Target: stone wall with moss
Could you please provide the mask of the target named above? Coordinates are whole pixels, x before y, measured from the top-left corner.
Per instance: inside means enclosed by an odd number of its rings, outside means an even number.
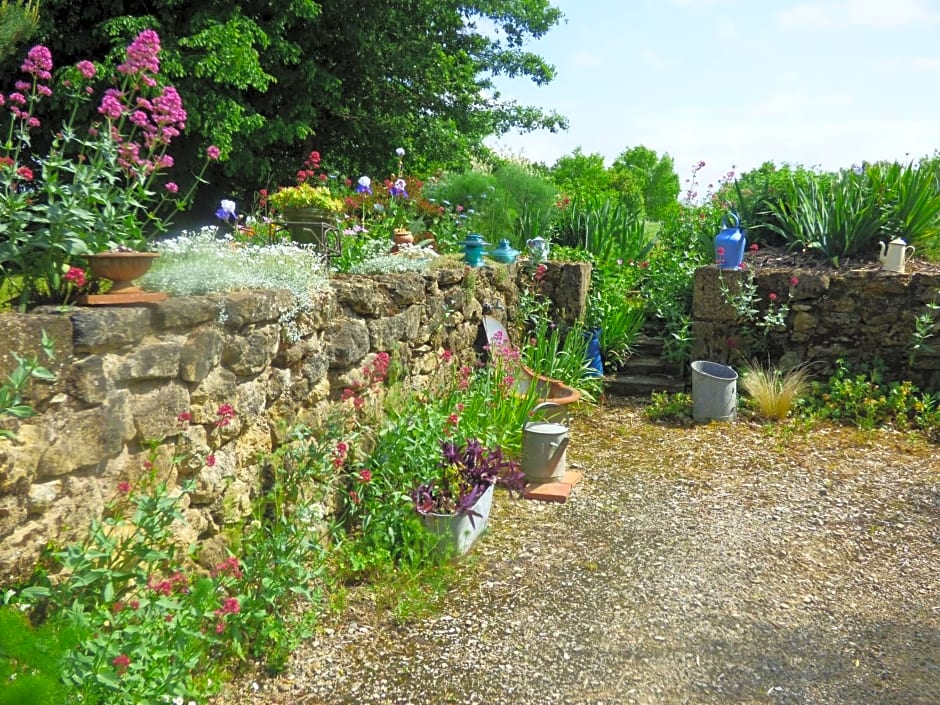
[[[54,384],[31,383],[27,398],[39,414],[20,423],[0,416],[0,424],[16,432],[16,440],[0,440],[0,585],[30,572],[45,545],[63,545],[82,536],[123,482],[133,482],[150,471],[149,447],[155,447],[155,469],[177,468],[168,478],[173,488],[186,478],[195,479],[196,490],[188,497],[181,540],[209,543],[247,515],[258,484],[264,455],[282,443],[294,422],[315,423],[378,352],[387,352],[404,375],[417,378],[434,370],[444,349],[469,356],[483,340],[481,320],[485,309],[511,325],[521,286],[531,284],[531,274],[518,265],[472,269],[441,265],[426,273],[334,277],[314,309],[286,323],[293,304],[287,291],[249,291],[204,297],[175,298],[149,306],[101,306],[0,314],[0,368],[5,374],[16,365],[10,353],[38,352],[43,329],[55,340],[56,357],[48,366],[58,375]],[[560,314],[572,320],[582,313],[590,274],[588,264],[552,264],[540,285],[552,298]],[[236,413],[230,424],[217,426],[219,407],[229,403]],[[181,424],[177,416],[186,411],[192,420]]]
[[[940,391],[940,311],[932,311],[928,305],[940,302],[940,273],[916,273],[900,274],[874,270],[820,272],[788,269],[760,269],[753,272],[759,316],[764,316],[773,294],[775,305],[787,304],[789,308],[784,326],[772,329],[767,336],[750,334],[722,291],[722,279],[729,291],[736,292],[751,274],[746,271],[721,272],[715,267],[702,267],[695,272],[693,298],[693,358],[740,365],[749,358],[787,365],[808,363],[814,376],[826,378],[835,371],[838,359],[846,360],[851,371],[876,364],[883,365],[886,381],[910,380],[923,390]],[[930,349],[912,350],[917,316],[933,315],[932,337],[926,341]]]

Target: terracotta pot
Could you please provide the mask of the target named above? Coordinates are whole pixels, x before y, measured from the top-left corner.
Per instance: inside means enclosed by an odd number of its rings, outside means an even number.
[[[397,244],[410,244],[414,242],[414,236],[409,230],[403,229],[396,229],[393,233],[393,241]]]
[[[105,252],[88,256],[88,266],[92,273],[101,278],[108,279],[113,283],[107,295],[140,293],[141,289],[133,285],[133,280],[138,278],[149,270],[155,258],[159,257],[159,253],[149,252]]]

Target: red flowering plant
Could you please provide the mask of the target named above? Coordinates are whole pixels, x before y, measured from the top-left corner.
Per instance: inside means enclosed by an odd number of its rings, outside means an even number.
[[[14,90],[0,97],[0,176],[0,272],[6,280],[15,282],[14,290],[2,293],[21,307],[45,301],[61,304],[74,278],[67,278],[71,266],[80,266],[82,256],[110,250],[141,249],[150,237],[166,230],[172,214],[186,206],[202,177],[201,172],[184,195],[169,173],[175,162],[168,148],[184,129],[188,117],[176,88],[161,83],[159,59],[160,39],[155,31],[145,30],[127,47],[125,59],[117,68],[114,77],[105,77],[102,92],[95,85],[102,67],[86,60],[61,69],[53,82],[53,55],[44,45],[31,47],[21,67],[23,78],[14,84]],[[40,108],[55,93],[72,108],[68,118],[60,127],[44,124]],[[218,147],[208,147],[207,161],[221,158]],[[79,116],[92,113],[88,125],[79,125]]]

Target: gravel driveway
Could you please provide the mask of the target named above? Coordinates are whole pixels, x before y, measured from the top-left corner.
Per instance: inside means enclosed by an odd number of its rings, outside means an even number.
[[[559,703],[933,705],[940,703],[940,449],[897,432],[826,428],[805,431],[740,422],[684,428],[647,424],[638,403],[614,400],[573,424],[568,459],[585,477],[566,504],[548,504],[497,497],[488,532],[465,567],[468,577],[447,597],[441,614],[401,624],[369,608],[367,596],[352,600],[350,610],[304,644],[284,674],[270,679],[256,674],[233,684],[217,704],[463,703],[535,705]]]

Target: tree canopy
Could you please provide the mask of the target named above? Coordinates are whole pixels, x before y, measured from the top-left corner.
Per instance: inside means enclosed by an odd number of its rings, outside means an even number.
[[[189,114],[187,133],[175,157],[178,163],[196,172],[204,147],[216,143],[228,158],[223,179],[233,191],[289,181],[311,149],[322,153],[324,166],[354,177],[359,172],[383,179],[398,165],[393,150],[404,147],[412,174],[465,166],[483,150],[483,138],[512,130],[565,129],[563,116],[502,98],[493,87],[494,76],[527,77],[540,84],[553,80],[554,68],[524,48],[528,40],[542,36],[561,20],[561,13],[546,0],[286,0],[197,0],[102,0],[96,3],[75,3],[71,0],[42,0],[38,39],[50,48],[58,66],[82,60],[114,61],[137,31],[154,28],[162,40],[162,70],[176,84]]]

